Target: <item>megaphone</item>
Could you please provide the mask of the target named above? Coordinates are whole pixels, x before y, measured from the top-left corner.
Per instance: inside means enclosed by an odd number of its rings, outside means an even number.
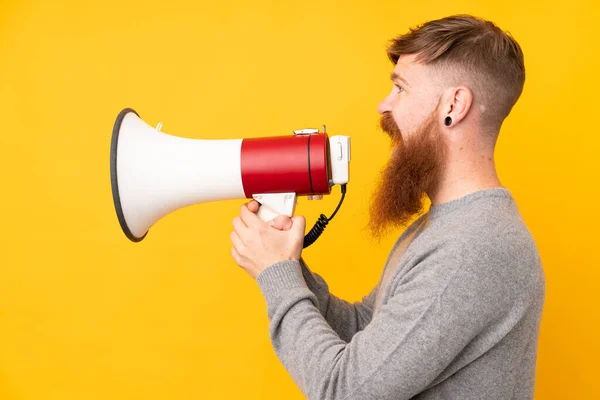
[[[253,198],[259,202],[258,216],[265,222],[281,214],[292,216],[295,210],[297,196],[308,196],[312,199],[331,193],[331,187],[337,184],[342,185],[342,202],[349,175],[350,147],[350,137],[341,135],[328,137],[323,126],[323,133],[316,129],[295,130],[293,135],[269,137],[223,140],[208,140],[181,138],[161,132],[161,123],[155,129],[143,121],[134,109],[126,108],[118,114],[112,132],[110,163],[111,182],[114,205],[120,225],[127,238],[134,242],[138,242],[145,238],[150,227],[160,219],[177,209],[194,204],[219,200]],[[305,239],[305,247],[315,240],[335,213],[329,219],[323,215]]]

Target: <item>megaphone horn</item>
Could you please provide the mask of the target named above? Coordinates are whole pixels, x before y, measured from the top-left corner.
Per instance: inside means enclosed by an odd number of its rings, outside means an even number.
[[[133,109],[127,107],[118,114],[112,132],[110,163],[112,191],[115,208],[120,225],[127,238],[135,242],[141,241],[154,223],[174,210],[194,204],[212,201],[241,198],[255,198],[261,205],[257,214],[265,222],[280,214],[293,216],[297,196],[319,197],[330,193],[333,185],[340,184],[345,194],[345,186],[348,181],[348,165],[350,158],[350,137],[340,135],[329,138],[326,133],[311,129],[294,131],[294,135],[271,137],[221,140],[207,140],[176,137],[160,131],[161,123],[156,129],[145,123]]]

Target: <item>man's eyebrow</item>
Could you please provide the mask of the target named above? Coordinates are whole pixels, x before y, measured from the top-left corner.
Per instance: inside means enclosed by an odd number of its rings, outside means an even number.
[[[390,79],[393,81],[399,80],[406,84],[407,86],[411,86],[410,85],[405,78],[404,78],[395,72],[392,72],[390,76]]]

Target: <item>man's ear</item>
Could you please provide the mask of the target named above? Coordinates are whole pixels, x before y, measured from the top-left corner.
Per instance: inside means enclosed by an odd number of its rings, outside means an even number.
[[[465,118],[471,107],[473,99],[472,91],[467,86],[458,86],[449,90],[447,94],[445,103],[442,111],[443,113],[442,118],[444,118],[445,125],[450,127],[455,125]]]

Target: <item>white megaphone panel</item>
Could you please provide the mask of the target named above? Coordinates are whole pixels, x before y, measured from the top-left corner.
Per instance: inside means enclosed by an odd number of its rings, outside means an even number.
[[[295,131],[296,135],[261,138],[222,140],[187,139],[166,134],[144,122],[133,109],[124,109],[118,116],[113,128],[110,159],[112,188],[114,204],[121,227],[128,238],[136,242],[142,240],[151,226],[158,220],[177,209],[194,204],[212,201],[241,198],[256,198],[261,204],[258,215],[266,221],[280,214],[293,215],[297,195],[317,196],[330,193],[331,186],[335,184],[345,185],[348,181],[349,136],[335,136],[328,138],[326,134],[313,130]]]

